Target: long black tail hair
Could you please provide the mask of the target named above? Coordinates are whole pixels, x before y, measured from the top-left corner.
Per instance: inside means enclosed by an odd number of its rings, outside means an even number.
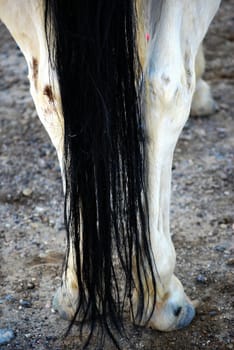
[[[146,189],[146,154],[144,123],[140,111],[139,88],[141,77],[141,71],[136,46],[136,13],[134,0],[68,0],[45,0],[45,24],[50,60],[52,65],[56,68],[60,90],[64,122],[64,168],[66,184],[65,205],[65,221],[67,233],[67,245],[68,253],[72,242],[76,255],[76,270],[79,289],[79,302],[76,317],[82,308],[82,325],[88,318],[91,322],[91,335],[98,322],[118,346],[114,336],[115,329],[119,332],[123,331],[121,319],[125,302],[129,300],[132,308],[131,297],[133,288],[137,286],[139,298],[138,318],[143,316],[144,310],[149,302],[146,291],[153,287],[153,298],[155,298],[154,266],[150,246]],[[122,273],[121,281],[117,272],[120,265]]]

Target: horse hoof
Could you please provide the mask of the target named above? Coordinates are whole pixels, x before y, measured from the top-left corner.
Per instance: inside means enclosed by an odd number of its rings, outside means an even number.
[[[182,304],[175,304],[170,302],[162,308],[156,305],[155,311],[154,311],[152,316],[147,326],[151,328],[166,332],[184,328],[188,326],[192,321],[195,315],[195,309],[191,302],[186,302]]]
[[[183,310],[177,324],[177,329],[185,328],[186,327],[190,324],[193,319],[195,315],[195,309],[192,304],[188,304],[184,306]]]
[[[157,295],[157,301],[152,313],[149,307],[139,319],[136,306],[139,304],[137,302],[139,299],[135,290],[133,296],[133,315],[136,316],[132,319],[137,325],[145,326],[162,331],[171,331],[183,328],[189,325],[193,319],[195,315],[195,303],[193,304],[184,292],[183,287],[179,280],[173,275],[170,288],[163,298]]]
[[[64,285],[63,285],[59,287],[54,296],[52,304],[52,307],[54,311],[58,312],[58,313],[62,319],[67,320],[73,320],[74,317],[77,309],[78,303],[78,292],[73,290],[71,291],[67,289]]]
[[[207,105],[205,105],[199,108],[192,108],[191,111],[190,115],[194,117],[205,116],[209,116],[213,114],[218,112],[219,109],[217,103],[213,100],[209,101],[211,102],[207,102]]]

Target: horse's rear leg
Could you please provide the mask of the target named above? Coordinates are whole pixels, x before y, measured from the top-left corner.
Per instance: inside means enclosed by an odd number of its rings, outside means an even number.
[[[194,308],[192,304],[184,293],[183,286],[174,274],[176,256],[175,251],[171,237],[169,223],[169,211],[171,191],[171,174],[173,155],[174,149],[180,133],[187,119],[189,113],[193,90],[195,83],[195,73],[192,74],[189,86],[181,84],[181,81],[186,80],[183,76],[182,61],[179,69],[171,66],[172,60],[166,68],[162,67],[161,62],[150,62],[148,72],[146,72],[146,93],[145,110],[147,127],[148,147],[148,186],[149,220],[152,249],[156,265],[155,274],[157,286],[157,300],[154,311],[148,323],[150,327],[165,331],[183,327],[189,324],[193,318],[195,313]],[[150,307],[146,312],[142,320],[135,319],[136,323],[143,325],[148,320]],[[134,296],[134,304],[137,304],[138,295],[136,290]],[[166,57],[172,57],[170,54]]]
[[[60,104],[60,96],[58,90],[56,75],[53,71],[49,70],[49,62],[47,49],[47,45],[44,32],[44,24],[43,11],[40,5],[43,6],[43,2],[31,1],[21,1],[20,8],[16,2],[4,1],[0,1],[0,18],[8,28],[24,55],[27,62],[29,74],[28,75],[30,83],[30,90],[40,119],[48,133],[57,151],[58,156],[61,168],[63,163],[63,119]],[[76,309],[78,294],[78,290],[74,263],[74,252],[71,246],[69,253],[68,264],[66,270],[63,275],[61,286],[56,294],[54,305],[61,315],[65,318],[72,318]],[[63,184],[65,188],[65,180]]]
[[[57,87],[56,75],[52,75],[54,79],[53,84],[53,90],[48,79],[49,74],[45,74],[46,70],[45,64],[46,60],[37,61],[37,58],[34,57],[32,63],[29,64],[29,71],[30,89],[39,117],[50,137],[52,142],[56,149],[61,169],[64,192],[66,191],[65,179],[63,169],[63,159],[64,149],[63,151],[64,136],[63,119],[60,104],[60,98]],[[56,293],[53,300],[53,308],[58,311],[61,317],[65,319],[72,319],[76,311],[78,303],[78,294],[79,294],[76,274],[75,261],[75,251],[72,243],[66,243],[70,245],[66,249],[68,256],[66,260],[67,264],[63,273],[61,284]],[[37,71],[38,77],[36,85],[35,82],[35,67],[38,63]],[[42,55],[46,55],[45,51]]]
[[[143,318],[138,319],[136,310],[136,323],[143,325],[148,321],[148,325],[157,329],[167,331],[187,326],[196,314],[192,303],[186,295],[182,285],[174,274],[176,256],[170,233],[169,222],[169,210],[171,190],[171,172],[174,149],[181,131],[189,115],[196,80],[195,61],[199,46],[205,34],[209,24],[219,5],[219,1],[205,2],[199,0],[190,2],[189,11],[186,1],[169,1],[165,0],[162,4],[162,12],[159,20],[156,24],[155,33],[151,33],[151,40],[148,45],[148,56],[144,62],[145,98],[144,104],[148,145],[148,192],[150,232],[152,251],[156,265],[155,274],[157,293],[156,305],[148,305],[154,308],[153,314],[150,314],[151,308],[146,309]],[[134,295],[133,304],[137,306],[139,298],[136,284]],[[146,296],[151,289],[146,287]]]
[[[49,63],[47,45],[44,30],[44,25],[43,10],[39,5],[43,6],[43,2],[31,1],[22,1],[20,7],[8,1],[0,1],[0,13],[1,19],[6,25],[19,46],[25,57],[28,67],[28,76],[30,83],[30,90],[40,119],[48,133],[57,152],[62,172],[64,191],[65,189],[65,181],[63,173],[63,151],[64,135],[63,118],[61,110],[60,96],[56,74],[52,69],[49,69]],[[59,312],[61,316],[68,319],[72,318],[77,308],[78,292],[78,288],[74,260],[75,262],[75,255],[74,250],[72,246],[67,250],[68,254],[67,265],[63,274],[61,286],[58,290],[54,299],[54,306]]]
[[[34,81],[30,78],[32,74],[29,74],[31,85],[31,91],[38,114],[56,149],[61,169],[64,192],[66,191],[65,186],[65,180],[63,170],[63,141],[64,137],[63,124],[63,120],[58,106],[59,102],[59,94],[56,98],[52,93],[52,89],[49,84],[44,84],[44,88],[35,91]],[[67,264],[63,273],[61,285],[58,289],[53,300],[53,309],[59,312],[60,316],[65,319],[72,319],[76,311],[78,302],[78,287],[75,264],[75,251],[71,242],[69,248],[66,249],[68,255]],[[47,93],[51,89],[51,93],[47,97],[46,90],[47,88]],[[50,101],[53,97],[54,101]],[[55,105],[57,105],[55,110]]]

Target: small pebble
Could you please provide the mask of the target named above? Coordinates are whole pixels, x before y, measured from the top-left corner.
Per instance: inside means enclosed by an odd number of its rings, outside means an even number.
[[[46,310],[47,309],[51,308],[51,302],[47,302],[45,306]]]
[[[2,328],[4,329],[0,329],[0,345],[2,345],[10,342],[15,336],[15,335],[12,329],[6,329]]]
[[[211,310],[209,313],[210,316],[212,317],[217,315],[219,313],[215,310]]]
[[[5,300],[9,302],[14,301],[15,301],[15,298],[11,295],[9,294],[5,296]]]
[[[25,188],[25,190],[24,188],[22,192],[23,194],[23,195],[27,197],[30,196],[31,196],[32,192],[33,192],[31,188]]]
[[[226,229],[227,228],[227,224],[223,223],[221,223],[220,226],[220,228]]]
[[[30,308],[32,306],[31,302],[26,300],[20,299],[19,303],[20,305],[21,306],[25,308]]]
[[[222,245],[217,245],[217,247],[216,245],[214,249],[219,252],[224,252],[226,249],[226,247]]]
[[[31,333],[27,333],[23,335],[27,338],[30,338],[31,337]]]
[[[205,284],[207,281],[207,279],[204,275],[200,274],[199,274],[196,279],[197,282]]]
[[[35,288],[35,284],[32,282],[28,282],[27,285],[27,289],[34,289]]]
[[[8,294],[10,295],[7,295],[3,298],[0,299],[0,304],[2,304],[7,301],[8,302],[14,302],[15,300],[15,299],[12,295]]]
[[[43,207],[39,207],[38,205],[35,209],[35,211],[37,211],[39,213],[44,213],[45,212],[45,208]]]
[[[226,265],[231,266],[233,266],[234,264],[234,258],[231,258],[227,260]]]

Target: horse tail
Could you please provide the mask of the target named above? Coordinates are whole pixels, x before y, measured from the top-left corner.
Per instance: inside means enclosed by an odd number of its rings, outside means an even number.
[[[102,0],[98,1],[86,0],[45,0],[45,24],[50,60],[52,65],[56,68],[60,90],[64,124],[64,168],[66,184],[65,205],[65,221],[67,233],[68,250],[72,241],[76,255],[76,270],[79,289],[79,303],[76,315],[83,309],[82,326],[88,318],[91,322],[91,335],[98,323],[109,335],[117,347],[119,346],[114,333],[123,331],[123,307],[128,299],[132,308],[131,298],[132,290],[137,284],[140,297],[138,316],[142,316],[148,302],[145,293],[150,290],[149,280],[153,281],[155,299],[154,264],[151,253],[149,232],[145,173],[146,165],[146,140],[144,126],[140,110],[139,91],[141,72],[136,45],[136,14],[134,1]]]

